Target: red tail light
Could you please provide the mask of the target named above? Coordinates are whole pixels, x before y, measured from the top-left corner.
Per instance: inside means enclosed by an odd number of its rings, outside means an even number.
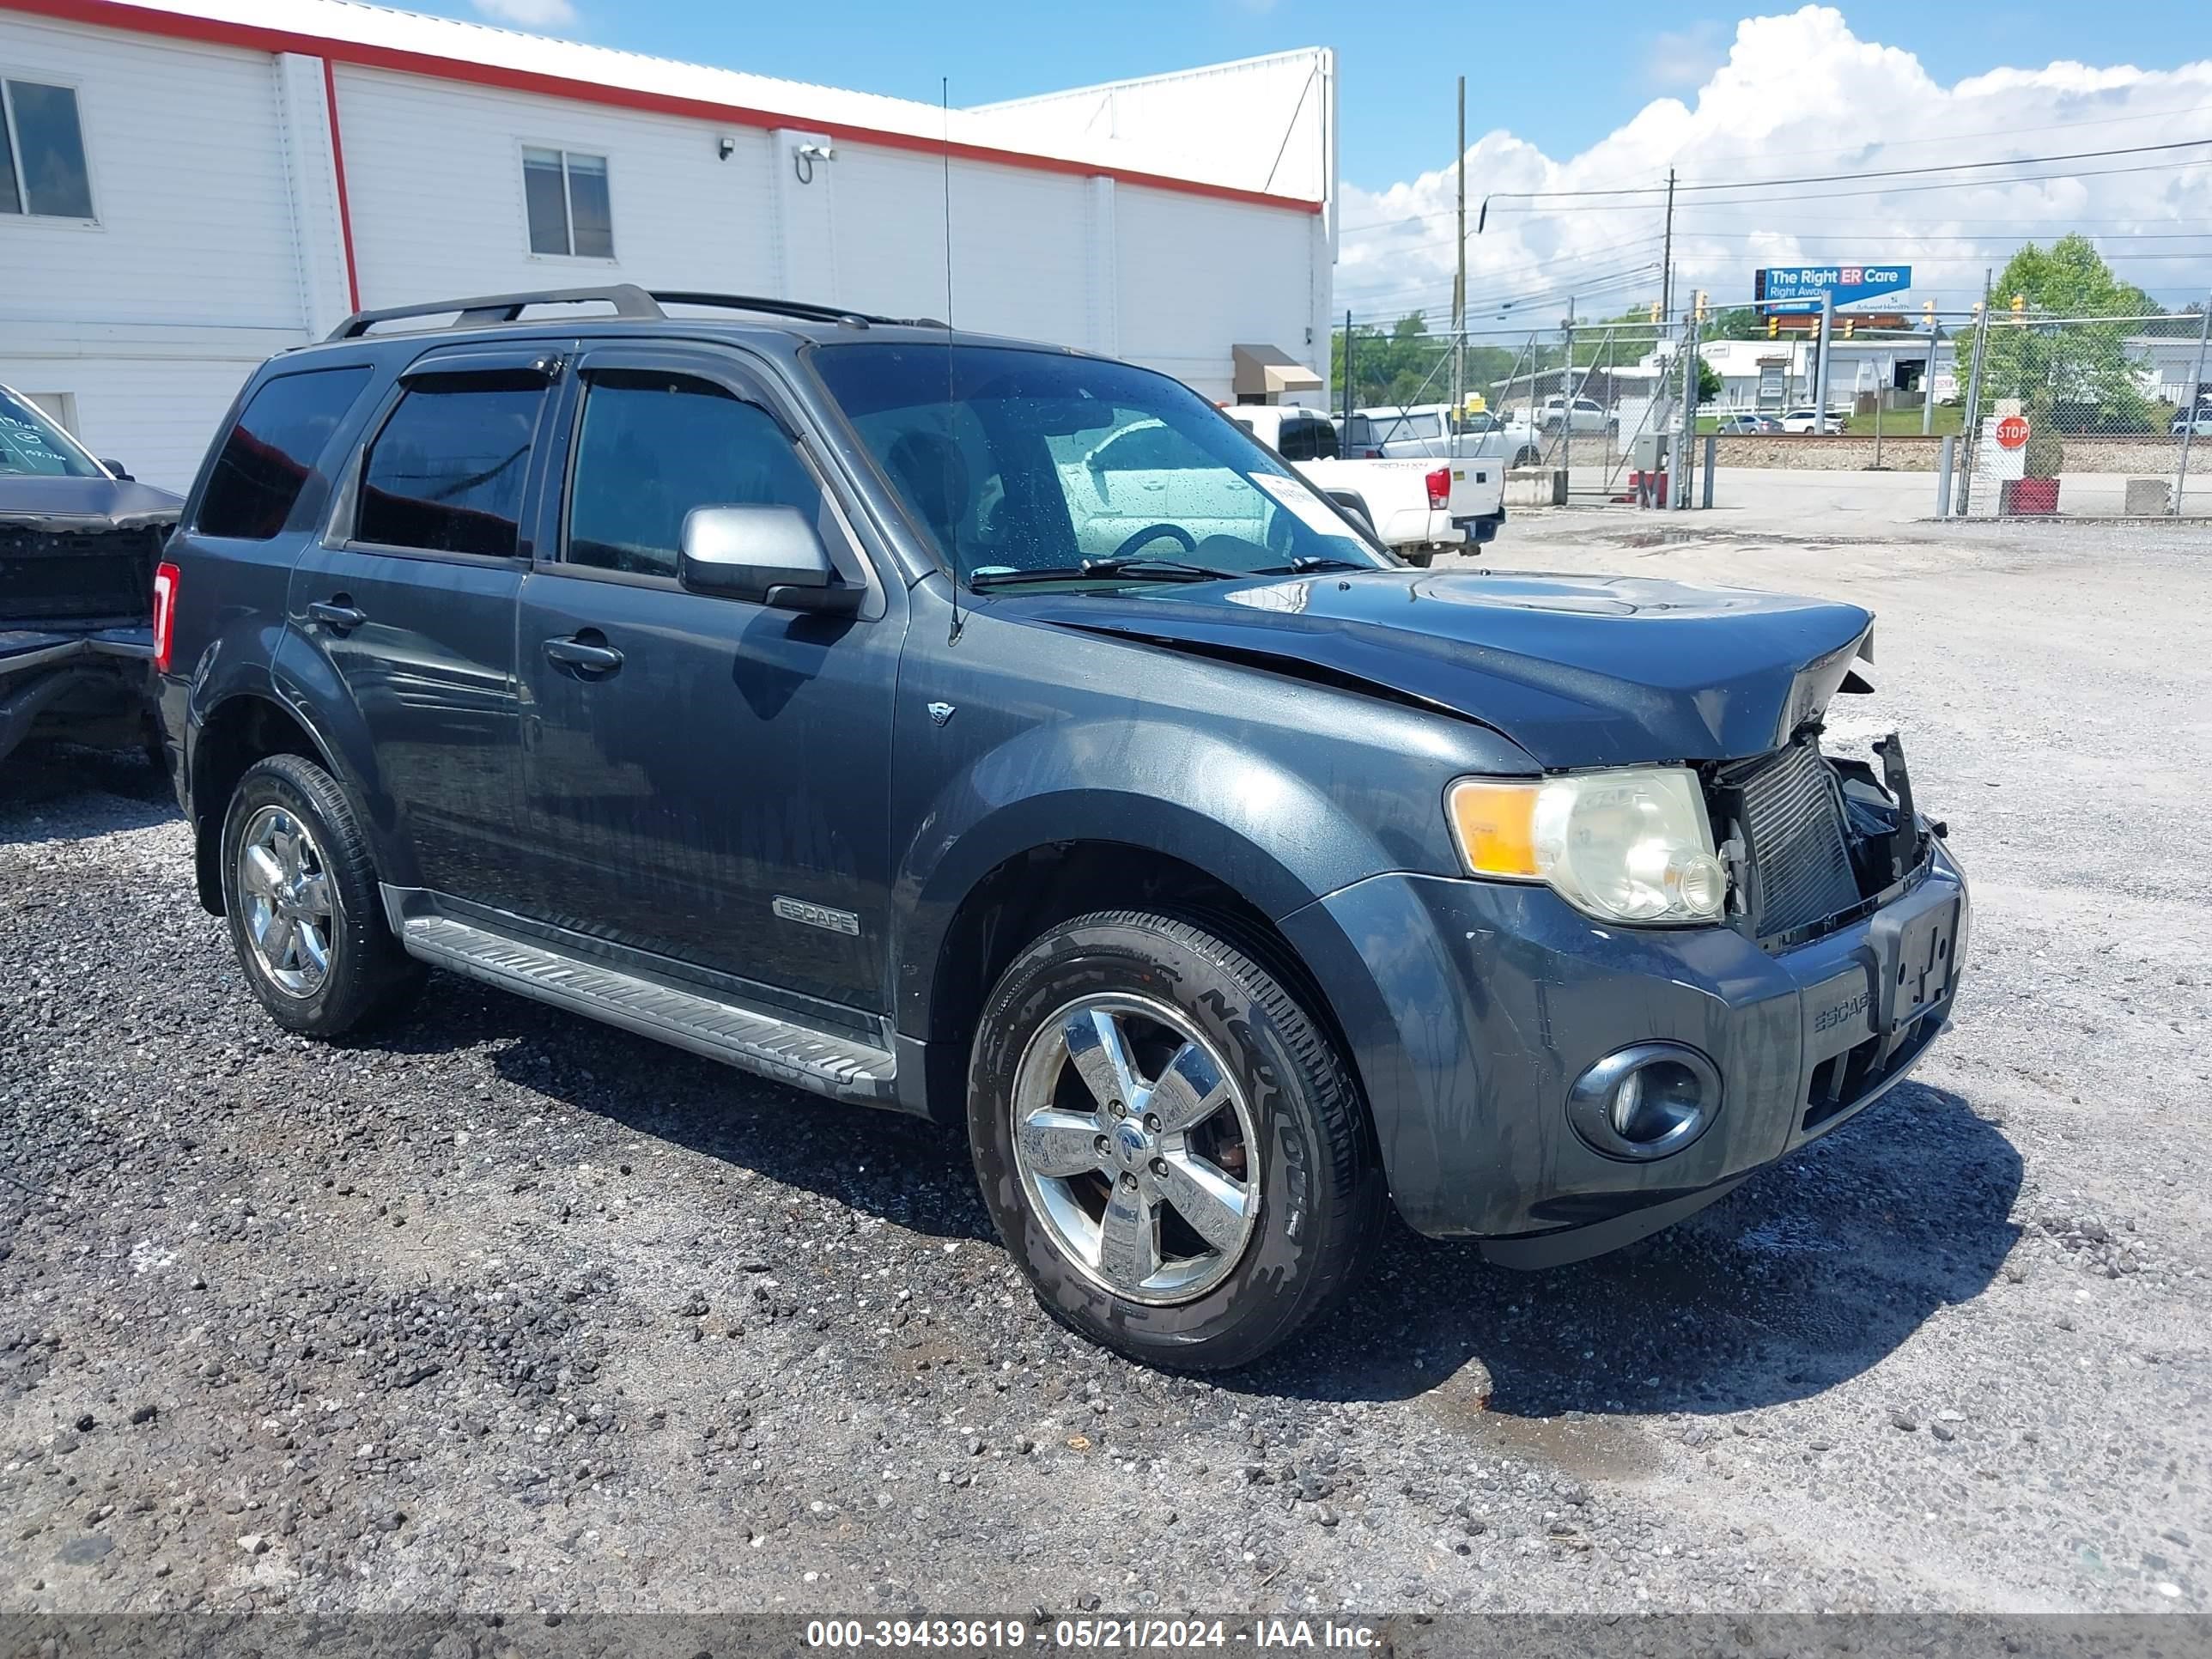
[[[167,673],[171,665],[175,600],[179,573],[175,564],[164,562],[156,566],[153,586],[153,616],[154,665],[156,672]]]
[[[1449,507],[1451,478],[1449,467],[1441,467],[1426,473],[1425,481],[1429,505],[1431,509],[1443,509]]]

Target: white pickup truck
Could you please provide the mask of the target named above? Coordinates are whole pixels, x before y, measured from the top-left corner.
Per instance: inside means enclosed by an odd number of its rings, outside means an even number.
[[[1490,541],[1504,522],[1504,462],[1495,458],[1389,459],[1340,459],[1338,434],[1333,422],[1319,411],[1294,406],[1239,404],[1226,407],[1223,412],[1278,452],[1314,485],[1365,520],[1385,545],[1413,563],[1427,564],[1437,550]]]

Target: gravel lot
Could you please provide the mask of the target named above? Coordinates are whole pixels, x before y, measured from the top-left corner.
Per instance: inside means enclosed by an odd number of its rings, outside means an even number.
[[[1902,726],[1923,793],[1977,882],[1970,992],[1917,1083],[1681,1228],[1608,1259],[1533,1277],[1398,1232],[1358,1304],[1262,1370],[1208,1384],[1151,1375],[1074,1341],[1040,1314],[988,1231],[963,1145],[927,1126],[835,1107],[442,975],[409,1024],[371,1045],[319,1048],[280,1035],[243,989],[222,932],[191,899],[186,834],[143,763],[64,750],[16,758],[0,781],[0,1612],[207,1607],[954,1611],[1331,1608],[2198,1610],[2212,1606],[2207,1006],[2212,958],[2202,835],[2212,785],[2212,544],[2177,532],[1881,528],[1881,539],[1792,542],[1697,521],[1571,512],[1516,520],[1491,563],[1692,574],[1834,594],[1880,611],[1881,708],[1853,727]]]

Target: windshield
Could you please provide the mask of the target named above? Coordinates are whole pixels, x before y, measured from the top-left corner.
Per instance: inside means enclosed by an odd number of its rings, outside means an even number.
[[[1065,571],[1083,580],[1085,561],[1173,561],[1229,575],[1280,571],[1312,560],[1381,566],[1386,562],[1333,506],[1207,402],[1171,379],[1121,363],[1019,348],[857,342],[818,347],[809,360],[942,562],[969,582],[1023,572]]]
[[[106,477],[106,471],[37,407],[18,395],[0,387],[0,476],[30,476],[90,477]]]

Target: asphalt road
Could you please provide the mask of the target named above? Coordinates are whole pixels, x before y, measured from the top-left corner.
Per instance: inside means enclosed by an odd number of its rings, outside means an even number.
[[[1947,820],[1978,902],[1961,1018],[1913,1085],[1677,1230],[1598,1262],[1524,1277],[1398,1231],[1366,1295],[1260,1371],[1206,1383],[1162,1377],[1079,1344],[1040,1315],[988,1231],[962,1145],[932,1128],[821,1103],[446,976],[397,1033],[361,1046],[317,1047],[281,1035],[245,993],[220,927],[191,900],[187,836],[143,763],[59,750],[0,770],[0,1612],[197,1607],[956,1611],[1334,1608],[2197,1610],[2212,1604],[2206,1006],[2212,963],[2203,844],[2212,786],[2212,544],[2172,532],[1947,530],[1796,543],[1576,511],[1516,520],[1490,563],[1680,574],[1814,590],[1877,610],[1881,695],[1845,722],[1846,738],[1900,726],[1925,805]]]

